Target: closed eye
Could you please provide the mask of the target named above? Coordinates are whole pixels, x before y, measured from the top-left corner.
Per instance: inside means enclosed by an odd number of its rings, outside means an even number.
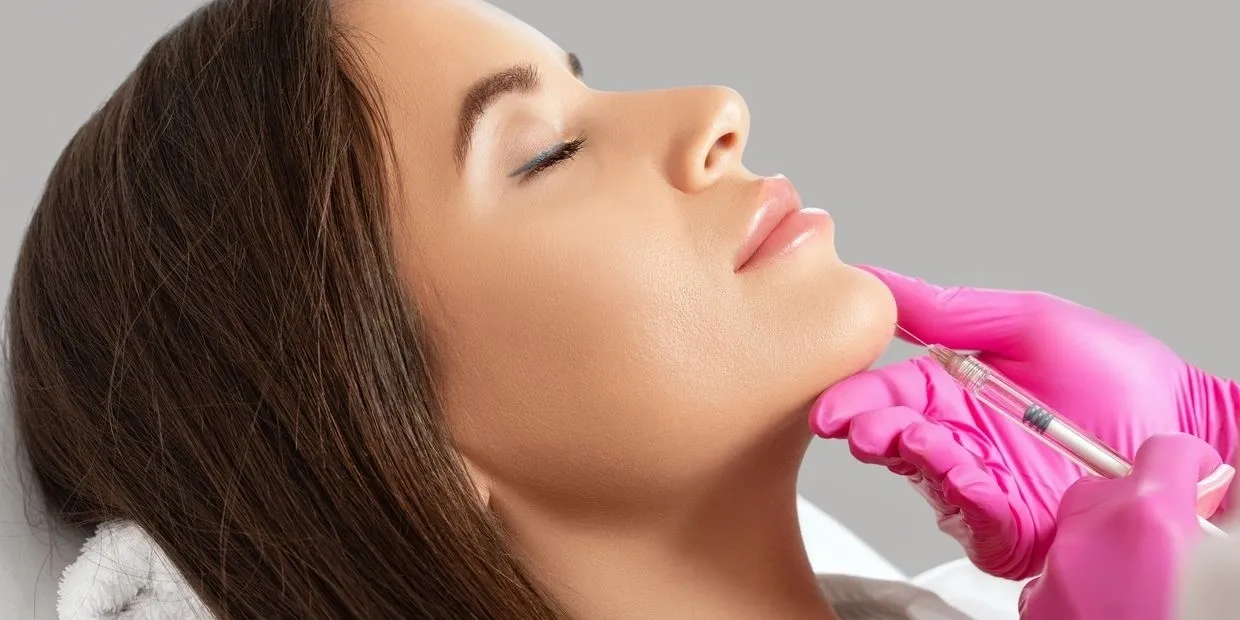
[[[558,145],[541,153],[509,174],[509,178],[521,177],[520,181],[524,182],[557,165],[573,158],[586,145],[586,139],[582,137]]]

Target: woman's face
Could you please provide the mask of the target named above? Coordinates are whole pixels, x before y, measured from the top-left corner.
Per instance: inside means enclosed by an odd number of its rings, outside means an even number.
[[[531,28],[483,2],[471,0],[357,0],[339,4],[340,20],[357,31],[395,136],[395,242],[401,269],[431,328],[449,421],[459,448],[495,494],[588,501],[655,500],[673,496],[779,436],[807,432],[803,411],[825,387],[872,364],[891,338],[895,306],[881,283],[837,258],[830,219],[807,212],[797,218],[809,224],[771,235],[773,246],[801,234],[798,248],[738,266],[761,207],[796,207],[783,181],[753,176],[741,163],[750,123],[746,103],[731,89],[704,88],[622,93],[594,91],[583,81],[571,56]]]

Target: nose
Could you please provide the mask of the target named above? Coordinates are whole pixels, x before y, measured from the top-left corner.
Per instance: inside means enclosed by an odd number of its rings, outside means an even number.
[[[748,137],[750,122],[750,112],[743,98],[735,90],[721,87],[700,87],[676,90],[676,101],[667,102],[673,112],[672,143],[669,151],[668,174],[673,186],[685,193],[698,193],[708,188],[740,167],[743,153]]]

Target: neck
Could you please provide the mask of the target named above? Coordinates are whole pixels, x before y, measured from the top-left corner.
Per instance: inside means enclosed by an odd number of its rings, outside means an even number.
[[[761,455],[739,459],[718,482],[689,496],[664,503],[657,512],[622,520],[604,517],[588,519],[575,509],[570,517],[548,518],[546,514],[502,514],[535,571],[543,577],[544,585],[572,618],[646,619],[699,617],[720,620],[744,619],[831,620],[837,618],[820,591],[802,543],[796,505],[796,477],[810,437],[799,429],[778,439],[779,446],[766,445]]]

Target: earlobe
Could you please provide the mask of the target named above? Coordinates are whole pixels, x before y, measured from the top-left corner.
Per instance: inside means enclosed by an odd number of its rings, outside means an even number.
[[[484,474],[468,457],[462,455],[461,459],[465,469],[467,476],[472,484],[483,507],[489,507],[491,496],[491,483],[489,477]]]

